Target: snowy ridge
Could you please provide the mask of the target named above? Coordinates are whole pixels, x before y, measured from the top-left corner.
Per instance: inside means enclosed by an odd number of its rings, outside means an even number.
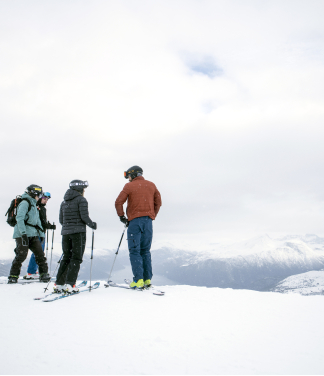
[[[272,291],[287,294],[300,294],[305,296],[314,295],[324,295],[324,270],[319,271],[312,271],[296,275],[289,277],[278,283],[276,287],[271,290]]]

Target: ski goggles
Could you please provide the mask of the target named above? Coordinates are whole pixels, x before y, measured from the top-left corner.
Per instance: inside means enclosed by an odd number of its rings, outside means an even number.
[[[42,198],[45,198],[50,199],[51,198],[51,194],[48,192],[44,192],[42,196]]]
[[[36,194],[37,196],[41,196],[43,194],[42,189],[42,188],[35,187],[34,189],[33,187],[32,193]]]
[[[88,181],[80,181],[82,182],[78,182],[70,183],[69,185],[70,187],[74,186],[78,186],[87,188],[89,185]]]

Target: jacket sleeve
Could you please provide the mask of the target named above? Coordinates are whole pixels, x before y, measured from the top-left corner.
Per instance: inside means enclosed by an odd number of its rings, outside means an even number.
[[[47,229],[47,222],[46,209],[45,207],[41,207],[39,211],[39,215],[41,223],[41,225],[44,231]]]
[[[126,184],[123,189],[120,193],[115,202],[115,206],[118,216],[122,216],[125,214],[123,209],[123,205],[126,201],[128,197],[128,193],[127,191]]]
[[[155,215],[156,217],[158,213],[161,206],[162,206],[162,202],[160,193],[156,187],[156,189],[154,195],[154,209]]]
[[[81,218],[84,223],[90,227],[93,227],[94,224],[93,223],[89,216],[88,208],[88,204],[87,200],[83,197],[82,197],[79,203],[79,211]]]
[[[63,226],[63,214],[62,203],[61,203],[59,215],[59,221],[62,226]]]
[[[16,218],[17,224],[17,226],[20,233],[22,235],[26,234],[25,218],[28,211],[29,206],[27,201],[23,201],[18,205]]]

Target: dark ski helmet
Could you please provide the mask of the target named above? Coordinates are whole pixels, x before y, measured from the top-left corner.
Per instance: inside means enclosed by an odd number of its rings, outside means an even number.
[[[70,182],[69,186],[70,188],[79,192],[82,193],[84,189],[88,187],[89,186],[88,181],[76,180],[74,180]]]
[[[138,166],[133,166],[128,169],[128,170],[124,172],[124,176],[127,180],[130,175],[132,179],[136,178],[138,176],[142,176],[143,172],[142,168]]]
[[[43,193],[42,187],[39,186],[34,184],[31,184],[31,185],[27,187],[25,192],[29,194],[32,198],[35,198],[36,196],[41,197],[41,196]]]

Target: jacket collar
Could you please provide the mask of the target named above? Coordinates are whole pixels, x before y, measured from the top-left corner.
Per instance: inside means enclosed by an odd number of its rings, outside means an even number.
[[[136,180],[145,180],[143,176],[139,176],[133,179],[132,178],[132,182]]]

